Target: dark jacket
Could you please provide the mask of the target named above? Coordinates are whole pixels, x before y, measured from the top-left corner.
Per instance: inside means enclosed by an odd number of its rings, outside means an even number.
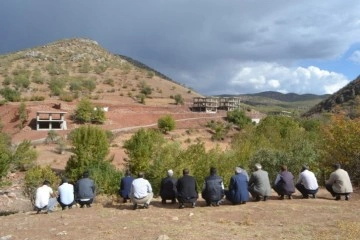
[[[93,180],[89,178],[83,178],[79,180],[78,180],[75,186],[75,191],[76,199],[93,199],[95,196],[95,185]]]
[[[120,196],[126,199],[130,199],[129,193],[130,194],[131,185],[134,179],[132,176],[126,176],[122,178],[121,179],[120,184],[120,188],[119,192]]]
[[[177,186],[178,196],[179,202],[185,202],[189,200],[193,200],[198,198],[197,184],[195,178],[191,176],[188,175],[184,175],[184,176],[179,179],[178,178]]]
[[[222,199],[224,195],[223,182],[222,178],[214,174],[215,175],[211,175],[205,178],[204,187],[202,193],[202,197],[208,202],[216,202]]]
[[[160,189],[160,194],[161,198],[166,200],[169,199],[173,199],[177,197],[177,179],[173,177],[169,177],[169,176],[162,179]]]
[[[243,202],[247,202],[249,200],[248,183],[248,176],[243,173],[238,173],[234,175],[233,175],[230,180],[229,189],[227,196],[228,200],[235,204]]]
[[[283,171],[279,173],[279,175],[280,179],[274,187],[274,190],[280,195],[290,195],[295,192],[294,179],[294,177],[291,172],[287,171]]]

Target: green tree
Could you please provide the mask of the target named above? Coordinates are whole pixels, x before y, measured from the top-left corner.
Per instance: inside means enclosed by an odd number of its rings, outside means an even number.
[[[166,134],[166,133],[175,129],[176,123],[174,119],[171,115],[167,115],[158,119],[158,127],[160,131]]]
[[[73,154],[68,161],[65,168],[66,173],[70,178],[75,180],[81,177],[82,173],[86,170],[91,166],[95,166],[99,165],[105,161],[107,161],[106,158],[109,153],[109,141],[107,135],[105,131],[95,126],[82,126],[72,131],[69,135],[69,140],[72,145],[72,150]]]
[[[6,134],[2,132],[0,132],[0,183],[2,179],[2,178],[6,176],[10,167],[12,158],[12,154],[10,150],[11,146],[11,138]]]
[[[37,152],[31,144],[31,141],[27,140],[23,140],[19,145],[17,145],[12,155],[12,163],[15,169],[22,171],[24,171],[28,170],[36,165],[36,160],[38,156]]]
[[[248,124],[251,124],[251,119],[245,115],[245,112],[240,110],[241,109],[235,109],[235,110],[227,112],[227,118],[226,116],[227,121],[233,123],[238,126],[238,127],[242,129],[243,128]]]
[[[125,148],[128,155],[129,159],[126,160],[126,167],[130,169],[134,173],[138,173],[139,171],[148,172],[150,167],[152,163],[153,158],[161,148],[162,144],[164,144],[165,140],[161,133],[153,129],[139,129],[129,140],[125,141],[123,147]]]
[[[28,121],[28,113],[26,109],[26,104],[23,102],[22,101],[18,109],[19,125],[18,125],[20,129],[24,128],[25,123]]]
[[[184,100],[181,94],[176,94],[174,97],[174,98],[176,105],[184,105]]]
[[[21,100],[21,96],[20,92],[19,92],[16,90],[12,89],[8,87],[6,87],[0,90],[0,94],[8,101],[13,102],[19,102]]]
[[[90,123],[92,119],[92,115],[94,110],[94,106],[90,101],[89,99],[83,98],[85,99],[81,99],[76,108],[75,112],[73,116],[75,121],[79,123]]]

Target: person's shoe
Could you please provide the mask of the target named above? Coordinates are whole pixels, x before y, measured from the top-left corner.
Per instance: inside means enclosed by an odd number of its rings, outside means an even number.
[[[335,199],[336,201],[341,200],[341,199],[340,195],[337,195]]]
[[[146,203],[143,205],[144,209],[148,209],[149,208],[149,204]]]
[[[91,204],[86,204],[87,208],[91,208]]]
[[[303,195],[303,197],[301,198],[305,199],[309,199],[309,196],[307,195]]]
[[[72,209],[72,206],[69,206],[68,209]]]
[[[280,195],[280,200],[284,200],[284,195]]]
[[[166,204],[166,200],[162,200],[161,204],[162,202],[162,204]]]
[[[80,204],[80,208],[84,208],[84,204]]]
[[[345,200],[348,201],[349,201],[349,195],[345,195]]]
[[[246,201],[242,201],[241,204],[246,204]]]
[[[261,199],[261,197],[260,196],[256,196],[255,201],[260,201]]]
[[[123,200],[123,203],[127,203],[127,199],[125,197]]]
[[[66,210],[66,207],[62,207],[62,210]]]
[[[174,198],[171,203],[174,204],[176,203],[176,200]]]
[[[263,201],[267,201],[268,197],[266,196],[264,196],[263,199]]]
[[[192,208],[195,208],[196,204],[195,202],[193,203],[192,204]]]
[[[221,200],[216,202],[216,206],[220,206],[221,204]]]
[[[179,209],[181,209],[185,208],[184,204],[180,204],[179,207]]]
[[[315,199],[316,198],[316,194],[312,194],[312,198]]]
[[[292,195],[288,195],[288,199],[291,200],[292,199]]]
[[[137,204],[133,204],[133,210],[136,210],[137,208]]]

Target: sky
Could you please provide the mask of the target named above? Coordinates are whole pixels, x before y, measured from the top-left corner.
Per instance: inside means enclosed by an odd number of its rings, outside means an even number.
[[[110,52],[127,56],[146,64],[176,81],[204,95],[256,93],[266,91],[278,91],[283,93],[314,94],[332,94],[349,83],[360,75],[360,0],[304,0],[300,1],[282,0],[155,0],[148,1],[140,0],[64,0],[60,1],[38,0],[0,0],[0,54],[4,54],[44,45],[58,40],[81,37],[91,39]]]

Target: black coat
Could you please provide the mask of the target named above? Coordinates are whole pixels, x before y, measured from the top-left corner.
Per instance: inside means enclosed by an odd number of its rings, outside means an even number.
[[[179,199],[185,200],[196,199],[198,198],[198,194],[197,185],[196,181],[194,177],[187,175],[185,175],[179,179],[178,180],[177,184],[178,198]]]
[[[166,200],[169,199],[173,199],[177,197],[177,179],[173,177],[169,177],[169,176],[162,179],[160,189],[160,194],[161,198]]]

